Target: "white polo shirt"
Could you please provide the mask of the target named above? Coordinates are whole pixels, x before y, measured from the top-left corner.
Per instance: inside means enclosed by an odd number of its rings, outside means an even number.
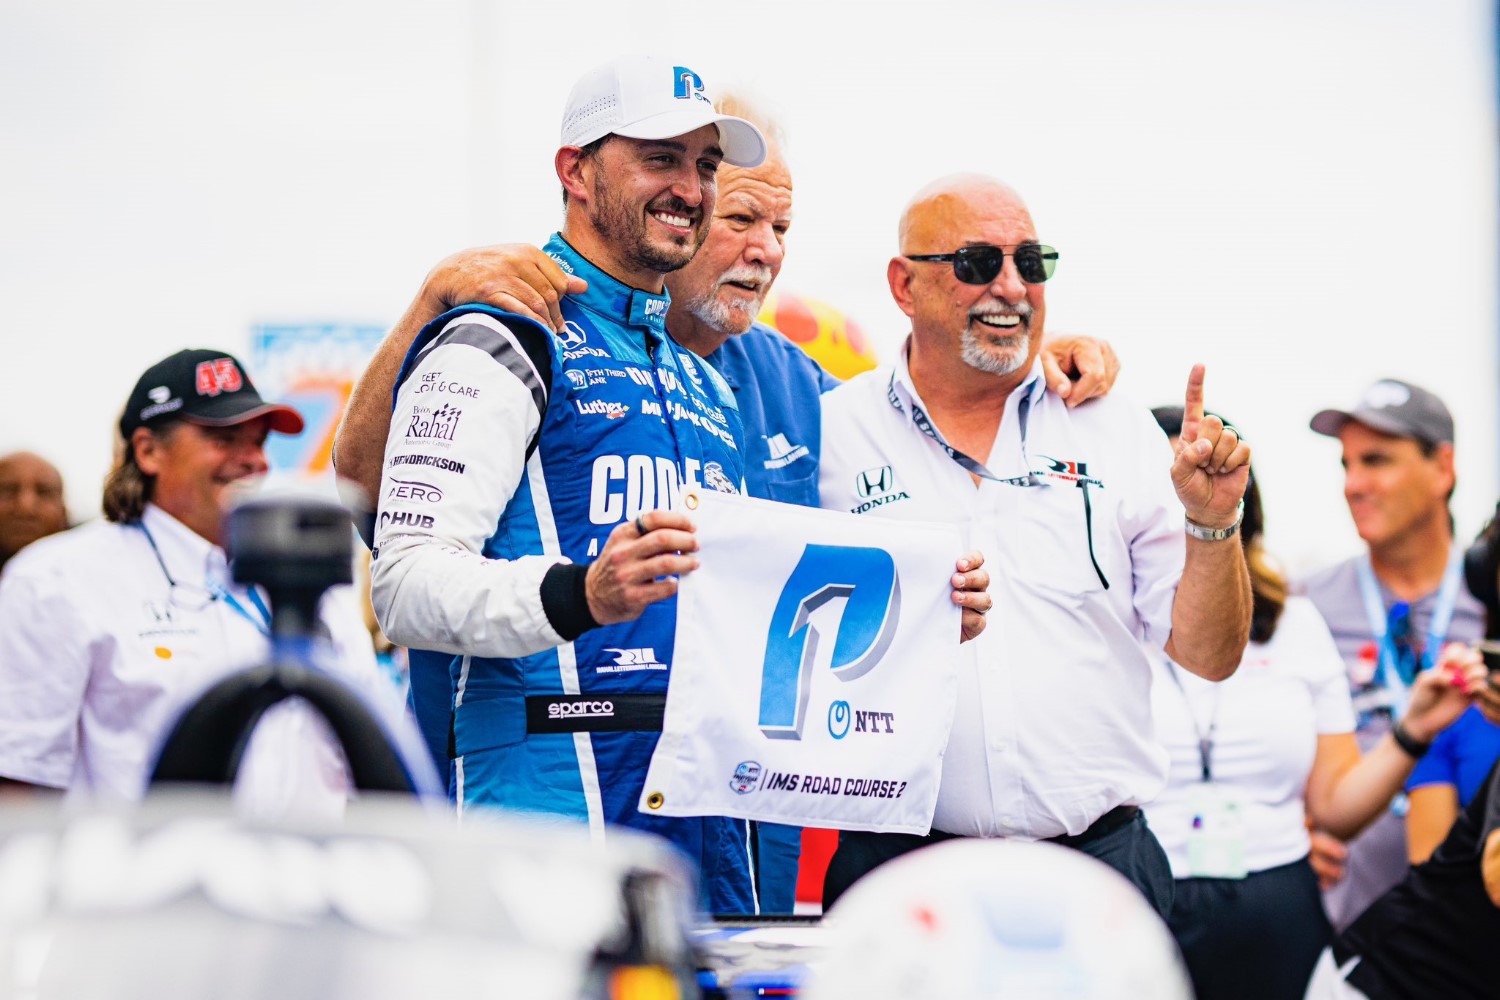
[[[69,795],[132,800],[142,796],[159,745],[178,713],[207,687],[237,669],[265,663],[271,653],[266,622],[245,588],[230,582],[225,553],[154,505],[147,505],[141,524],[91,523],[33,543],[6,565],[0,584],[0,776],[68,790]],[[258,814],[336,814],[347,795],[346,763],[319,716],[306,704],[283,704],[267,714],[251,739],[238,791]],[[372,646],[350,588],[341,586],[327,594],[319,613],[334,641],[339,673],[369,693],[380,691]],[[221,586],[236,601],[196,599]],[[173,601],[162,564],[183,589]],[[162,563],[154,556],[146,531],[161,553]]]
[[[1170,480],[1171,448],[1148,411],[1115,392],[1072,409],[1046,388],[1040,363],[1009,397],[992,453],[979,459],[995,477],[1040,483],[1031,487],[983,480],[978,484],[913,418],[925,408],[910,382],[904,351],[898,363],[861,375],[824,395],[820,496],[823,507],[897,520],[946,521],[960,525],[969,547],[984,553],[994,602],[984,634],[961,647],[959,698],[942,775],[933,829],[961,835],[1038,839],[1081,832],[1115,806],[1149,802],[1165,783],[1168,756],[1152,735],[1150,656],[1143,644],[1161,647],[1170,633],[1172,605],[1185,558],[1183,512]]]

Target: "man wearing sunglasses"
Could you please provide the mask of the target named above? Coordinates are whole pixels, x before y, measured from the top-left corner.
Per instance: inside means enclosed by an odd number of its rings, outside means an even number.
[[[825,883],[825,907],[863,873],[905,852],[951,837],[1046,839],[1084,851],[1118,869],[1166,916],[1174,887],[1167,860],[1140,812],[1166,781],[1167,759],[1152,730],[1148,642],[1203,678],[1219,680],[1234,672],[1248,638],[1253,603],[1238,533],[1250,451],[1218,418],[1204,415],[1201,366],[1189,375],[1182,442],[1174,454],[1147,409],[1113,394],[1070,409],[1047,385],[1037,355],[1044,331],[1046,283],[1054,274],[1060,253],[1042,242],[1018,193],[991,178],[964,174],[935,182],[917,194],[900,220],[900,251],[886,271],[895,302],[911,320],[911,334],[895,363],[857,377],[823,397],[823,439],[840,443],[825,450],[820,470],[821,506],[871,516],[957,523],[991,568],[993,606],[985,633],[961,649],[959,692],[931,835],[843,833]]]
[[[207,686],[238,669],[266,662],[271,650],[269,609],[261,590],[231,581],[222,538],[224,517],[235,495],[268,471],[264,444],[270,432],[299,434],[305,421],[293,408],[263,401],[240,362],[224,350],[182,350],[148,368],[137,381],[117,427],[116,461],[102,491],[105,520],[50,536],[27,547],[7,565],[0,586],[0,762],[0,782],[66,789],[70,795],[129,801],[143,794],[158,744],[177,714]],[[348,786],[341,752],[307,705],[285,705],[273,710],[252,738],[242,784],[256,808],[337,814]],[[332,644],[331,662],[352,682],[373,692],[378,681],[372,647],[350,587],[330,589],[319,612]]]
[[[1346,503],[1366,551],[1306,578],[1300,586],[1322,614],[1345,661],[1357,712],[1357,740],[1366,751],[1399,721],[1414,674],[1428,667],[1446,641],[1471,642],[1484,635],[1484,608],[1463,583],[1463,547],[1455,545],[1449,502],[1456,480],[1454,423],[1447,407],[1433,392],[1404,381],[1386,378],[1368,387],[1353,408],[1320,410],[1310,421],[1311,430],[1340,441]],[[1345,847],[1325,834],[1314,834],[1314,857],[1326,888],[1325,904],[1335,928],[1343,928],[1405,875],[1409,861],[1423,861],[1451,826],[1461,805],[1452,785],[1431,772],[1445,754],[1421,761],[1408,784],[1412,810],[1405,821],[1406,799],[1398,799],[1390,812]],[[1473,710],[1441,738],[1446,746],[1473,726],[1489,727]],[[1414,744],[1409,752],[1425,755],[1426,747]],[[1408,820],[1414,838],[1408,845]]]

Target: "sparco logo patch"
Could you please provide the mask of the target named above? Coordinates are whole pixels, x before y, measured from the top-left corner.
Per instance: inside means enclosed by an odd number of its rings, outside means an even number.
[[[615,713],[615,704],[611,701],[584,701],[561,703],[552,703],[548,705],[548,717],[552,719],[577,718],[612,718]]]

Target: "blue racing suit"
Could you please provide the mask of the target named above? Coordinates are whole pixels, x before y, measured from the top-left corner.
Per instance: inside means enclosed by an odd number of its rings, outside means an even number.
[[[398,379],[376,523],[371,595],[386,635],[401,645],[451,653],[453,781],[460,808],[491,805],[568,816],[596,828],[618,823],[662,835],[684,850],[701,869],[705,905],[714,912],[755,912],[744,821],[721,818],[665,818],[637,811],[646,769],[658,738],[674,638],[676,600],[654,603],[634,622],[595,627],[584,596],[584,571],[615,527],[653,509],[673,507],[689,486],[735,492],[743,481],[742,430],[732,390],[712,368],[670,339],[664,326],[668,297],[630,288],[599,270],[556,234],[543,248],[564,270],[587,279],[588,291],[562,300],[566,332],[557,335],[528,319],[482,306],[463,306],[433,321],[415,340]]]

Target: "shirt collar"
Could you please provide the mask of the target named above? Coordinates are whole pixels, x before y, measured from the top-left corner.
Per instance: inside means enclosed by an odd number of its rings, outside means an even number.
[[[1026,378],[1011,394],[1007,401],[1007,412],[1011,411],[1023,397],[1029,400],[1030,405],[1035,406],[1048,391],[1040,355],[1034,360]],[[894,388],[905,404],[909,405],[914,402],[926,409],[911,379],[908,362],[911,339],[910,333],[901,346],[894,368]]]
[[[147,503],[140,521],[149,532],[173,578],[182,583],[194,585],[227,584],[229,578],[226,552],[221,548],[208,541],[171,515],[152,503]]]
[[[554,233],[542,249],[567,273],[587,280],[588,288],[584,293],[573,297],[586,307],[622,324],[642,328],[660,337],[665,335],[665,320],[671,297],[664,291],[659,294],[633,288],[608,274],[586,259],[558,233]]]

